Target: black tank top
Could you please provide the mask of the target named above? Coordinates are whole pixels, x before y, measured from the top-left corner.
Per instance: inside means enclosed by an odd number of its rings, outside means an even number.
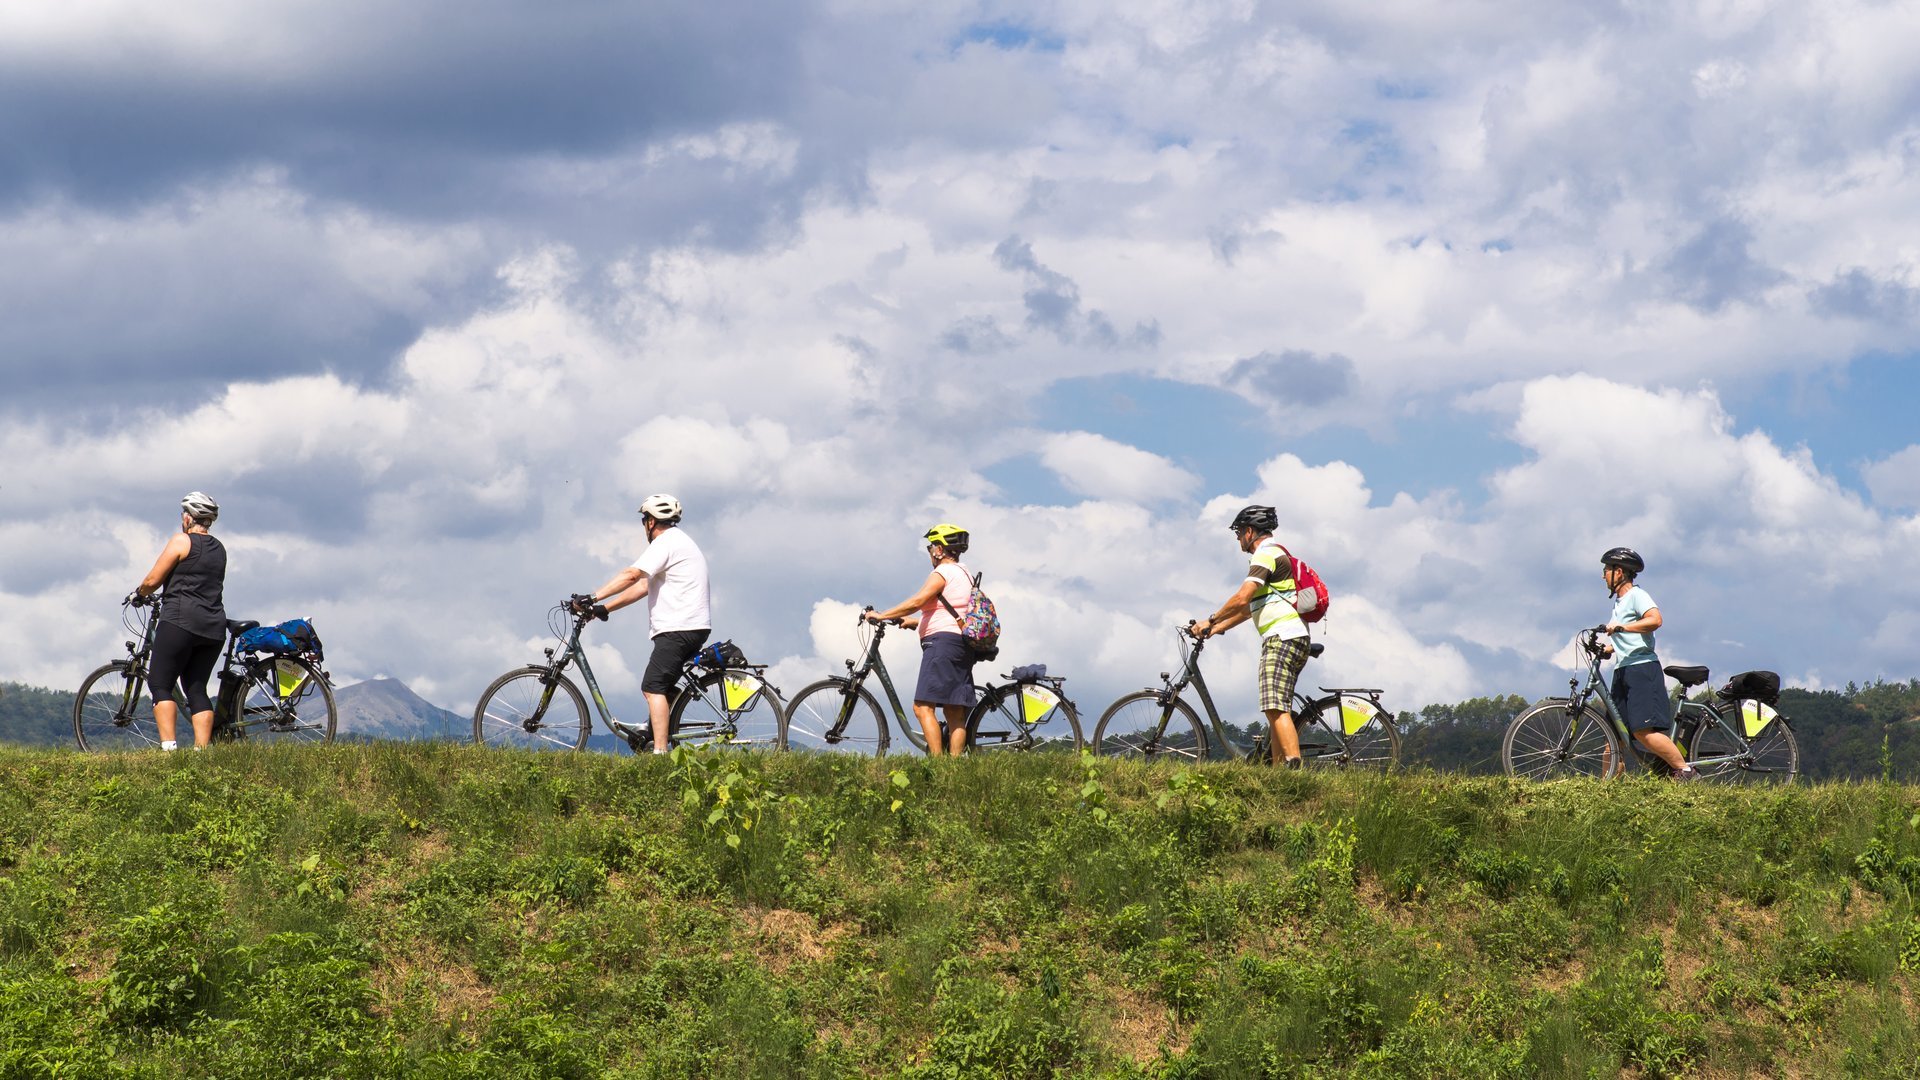
[[[160,618],[198,636],[222,640],[226,637],[226,617],[223,604],[223,588],[227,559],[224,546],[209,534],[189,533],[190,551],[172,570],[165,584]]]

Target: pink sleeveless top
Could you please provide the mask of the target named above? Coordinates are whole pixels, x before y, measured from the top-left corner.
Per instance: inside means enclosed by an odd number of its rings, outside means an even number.
[[[964,616],[970,603],[972,585],[971,575],[956,563],[942,563],[935,570],[948,580],[942,594],[955,611]],[[936,596],[923,605],[920,611],[919,636],[923,639],[934,633],[961,633],[961,627],[958,621],[941,602],[940,596]]]

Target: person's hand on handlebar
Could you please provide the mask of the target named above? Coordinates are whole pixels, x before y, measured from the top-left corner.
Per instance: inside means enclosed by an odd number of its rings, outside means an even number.
[[[153,602],[153,598],[147,595],[143,595],[137,590],[129,593],[123,600],[123,605],[135,607],[140,607]]]
[[[1205,640],[1214,633],[1210,620],[1190,620],[1183,629],[1191,637],[1197,641]]]
[[[895,618],[879,618],[875,608],[869,605],[864,608],[860,616],[861,622],[869,622],[877,624],[915,628],[918,624],[917,619]]]
[[[597,619],[603,621],[608,619],[609,612],[605,606],[595,601],[590,594],[573,594],[568,603],[569,610],[577,616]]]

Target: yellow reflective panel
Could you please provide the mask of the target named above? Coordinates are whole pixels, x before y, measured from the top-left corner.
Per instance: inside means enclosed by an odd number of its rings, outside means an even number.
[[[1743,700],[1740,704],[1740,708],[1744,731],[1748,738],[1754,737],[1767,727],[1778,714],[1775,710],[1761,702],[1750,700]]]
[[[278,695],[282,698],[290,697],[301,687],[307,676],[306,669],[298,663],[288,660],[276,661],[276,679]]]
[[[1374,719],[1378,712],[1370,702],[1360,699],[1342,697],[1341,702],[1341,710],[1344,732],[1348,737],[1358,732]]]
[[[1028,685],[1022,689],[1022,705],[1025,723],[1033,724],[1058,705],[1060,699],[1057,694],[1042,686]]]
[[[726,708],[732,712],[743,708],[759,691],[761,687],[760,680],[754,677],[729,675],[724,678]]]

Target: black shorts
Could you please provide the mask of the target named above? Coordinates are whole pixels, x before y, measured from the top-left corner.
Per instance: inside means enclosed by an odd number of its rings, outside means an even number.
[[[157,629],[148,668],[148,688],[154,702],[173,701],[177,684],[184,697],[190,714],[209,712],[214,707],[207,691],[208,682],[225,646],[223,639],[202,637],[163,619]]]
[[[663,631],[653,637],[653,650],[640,685],[644,693],[672,696],[686,662],[694,656],[710,635],[710,629]]]
[[[914,702],[940,705],[971,706],[976,702],[972,681],[972,661],[969,657],[964,639],[960,633],[941,632],[929,635],[921,640],[923,652]]]
[[[1661,667],[1657,660],[1615,668],[1611,686],[1611,695],[1616,708],[1631,732],[1654,731],[1667,732],[1672,728],[1671,708]]]

